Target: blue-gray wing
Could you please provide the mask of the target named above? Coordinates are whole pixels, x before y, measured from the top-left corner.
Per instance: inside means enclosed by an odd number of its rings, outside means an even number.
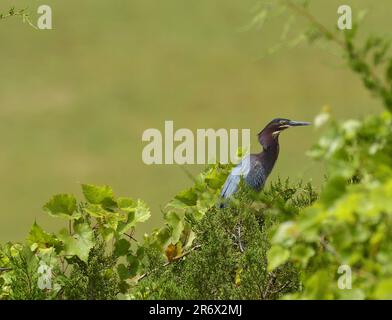
[[[233,168],[231,172],[227,178],[221,192],[221,197],[225,199],[230,198],[238,189],[241,179],[241,177],[246,178],[250,170],[250,157],[246,156],[237,166]]]

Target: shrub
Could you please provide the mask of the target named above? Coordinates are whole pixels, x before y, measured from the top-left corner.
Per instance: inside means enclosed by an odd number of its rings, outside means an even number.
[[[269,241],[269,234],[286,214],[295,215],[301,207],[305,206],[314,201],[316,196],[310,185],[303,189],[301,183],[291,187],[287,180],[284,184],[279,181],[261,196],[246,192],[240,195],[234,205],[223,209],[212,207],[202,219],[187,220],[195,234],[195,239],[193,243],[193,250],[179,261],[174,261],[164,267],[164,260],[150,270],[146,279],[141,280],[133,292],[133,297],[137,298],[160,299],[275,299],[288,292],[296,292],[300,286],[298,269],[289,263],[271,272],[267,271],[267,252],[270,246]]]

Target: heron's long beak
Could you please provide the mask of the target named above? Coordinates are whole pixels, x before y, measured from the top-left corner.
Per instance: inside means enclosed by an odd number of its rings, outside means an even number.
[[[292,126],[307,126],[312,124],[309,122],[293,121],[291,121],[287,124],[291,127]]]

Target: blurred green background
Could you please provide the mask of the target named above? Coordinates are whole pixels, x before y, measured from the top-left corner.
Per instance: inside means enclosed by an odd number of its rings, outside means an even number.
[[[27,7],[34,13],[31,21],[36,22],[36,10],[40,4],[52,5],[54,31],[37,31],[15,18],[0,22],[0,202],[0,241],[22,240],[35,220],[49,230],[61,228],[61,222],[46,216],[41,207],[54,193],[73,193],[81,197],[79,183],[109,184],[117,194],[143,198],[152,207],[152,218],[140,231],[147,232],[161,223],[161,208],[175,193],[192,183],[177,165],[146,166],[141,159],[142,146],[141,135],[146,128],[163,128],[164,120],[173,120],[176,128],[251,128],[253,137],[273,117],[286,117],[298,120],[312,120],[324,104],[330,105],[338,118],[356,117],[381,110],[380,104],[363,90],[359,79],[344,67],[341,59],[332,53],[305,45],[294,49],[285,48],[272,55],[265,53],[279,41],[285,17],[272,17],[263,29],[247,28],[255,14],[256,0],[185,0],[52,1],[21,1],[1,0],[0,12],[8,10],[10,6]],[[305,153],[319,135],[312,127],[285,132],[281,138],[281,154],[272,178],[277,176],[310,179],[319,183],[324,175],[322,167],[306,157]],[[377,32],[383,34],[391,30],[392,0],[352,0],[343,3],[352,5],[355,14],[362,8],[370,9],[362,28],[365,33]],[[333,0],[316,0],[310,8],[325,24],[333,27],[337,20],[337,8],[342,2]],[[195,175],[201,168],[197,166],[187,166]],[[260,149],[253,139],[253,151]]]

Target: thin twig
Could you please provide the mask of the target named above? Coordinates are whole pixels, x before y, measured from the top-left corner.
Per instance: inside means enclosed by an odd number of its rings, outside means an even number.
[[[278,289],[271,291],[271,294],[276,294],[282,292],[290,283],[291,285],[291,281],[289,281],[285,282],[282,286],[281,285]]]
[[[243,253],[245,251],[242,243],[241,234],[241,225],[238,225],[237,230],[237,236],[238,236],[237,238],[239,246],[241,253]]]
[[[343,48],[344,48],[345,50],[346,46],[345,42],[340,39],[332,32],[315,18],[311,13],[302,7],[296,4],[290,0],[284,0],[284,3],[290,8],[298,14],[304,17],[329,39],[333,40],[335,42]]]
[[[181,165],[179,165],[179,167],[192,182],[196,182],[196,179],[188,169]]]
[[[273,271],[270,275],[266,288],[263,293],[262,298],[264,300],[266,300],[270,293],[270,290],[275,280],[276,280],[276,276],[274,272]]]
[[[324,249],[329,252],[331,252],[340,262],[341,258],[339,254],[334,248],[335,247],[331,246],[327,239],[325,235],[322,235],[320,238],[320,243],[323,248]]]
[[[126,236],[132,240],[138,243],[137,239],[134,238],[133,235],[125,233],[122,234],[125,236]]]
[[[27,9],[16,9],[13,7],[5,14],[0,13],[0,21],[9,18],[18,16],[22,18],[24,24],[26,21],[29,25],[35,29],[39,29],[31,22],[30,17],[30,15]]]
[[[0,268],[0,272],[7,272],[12,270],[12,268]]]

